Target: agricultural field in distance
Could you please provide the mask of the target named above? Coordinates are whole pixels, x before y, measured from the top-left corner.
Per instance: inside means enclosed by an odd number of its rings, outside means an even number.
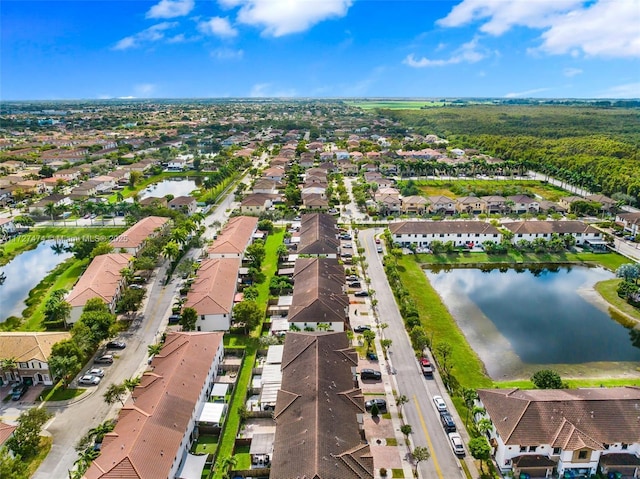
[[[444,106],[445,103],[441,101],[397,100],[398,101],[390,100],[364,100],[360,101],[345,101],[346,104],[366,110],[377,109],[377,108],[384,109],[420,109],[423,107],[439,107]]]

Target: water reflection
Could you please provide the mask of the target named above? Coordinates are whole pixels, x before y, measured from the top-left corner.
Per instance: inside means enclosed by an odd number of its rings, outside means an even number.
[[[0,322],[4,321],[10,316],[20,316],[25,306],[24,302],[27,298],[29,291],[35,287],[44,277],[50,271],[72,255],[67,249],[67,243],[61,242],[49,241],[42,241],[35,249],[22,253],[0,269],[0,275],[5,277],[4,283],[0,283]]]
[[[488,370],[503,371],[505,365],[490,364],[511,359],[527,364],[578,364],[590,362],[640,361],[639,339],[640,333],[636,330],[630,331],[612,319],[599,301],[593,286],[596,282],[614,277],[611,273],[599,268],[553,266],[545,267],[509,269],[490,267],[479,269],[454,269],[438,272],[426,271],[427,276],[447,305],[472,346],[483,360]]]
[[[175,197],[180,196],[187,196],[194,190],[198,188],[196,180],[181,178],[177,180],[167,179],[151,185],[139,193],[139,198],[143,199],[147,197],[163,197],[169,193]]]

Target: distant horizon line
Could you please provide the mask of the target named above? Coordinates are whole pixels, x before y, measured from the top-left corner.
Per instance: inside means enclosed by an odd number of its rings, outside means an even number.
[[[0,99],[0,103],[39,102],[81,102],[144,101],[168,101],[185,100],[232,101],[236,100],[249,101],[298,101],[321,100],[327,101],[332,100],[346,101],[350,100],[361,101],[438,101],[475,100],[523,101],[558,101],[562,100],[569,101],[640,101],[640,97],[526,97],[456,96],[449,97],[443,96],[421,97],[410,96],[406,97],[382,96],[348,96],[342,97],[338,96],[330,97],[297,96],[293,97],[247,97],[239,96],[237,97],[124,97],[102,98],[79,98],[57,99],[22,99],[4,100]]]

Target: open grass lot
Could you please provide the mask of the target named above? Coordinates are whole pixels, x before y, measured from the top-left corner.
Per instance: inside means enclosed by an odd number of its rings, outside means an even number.
[[[364,100],[350,101],[344,102],[352,106],[367,110],[380,108],[381,109],[420,109],[423,107],[435,107],[444,106],[444,102],[440,101],[420,100]]]
[[[511,194],[517,190],[523,194],[536,195],[546,200],[557,202],[562,197],[572,194],[565,190],[547,183],[535,180],[492,180],[421,180],[417,182],[417,186],[425,196],[432,196],[443,195],[454,199],[474,193],[478,196],[495,195],[501,196],[505,193]]]
[[[525,253],[518,251],[512,250],[505,254],[489,255],[483,252],[464,252],[449,254],[419,254],[415,255],[417,262],[427,265],[460,266],[468,265],[470,267],[488,264],[521,266],[541,264],[578,264],[599,265],[613,272],[621,265],[630,262],[627,258],[616,253],[567,252],[538,254],[534,253]]]
[[[55,387],[51,387],[45,388],[42,392],[41,396],[44,401],[63,401],[73,399],[83,394],[87,390],[84,388],[64,388],[56,385]]]
[[[640,310],[634,307],[618,296],[617,291],[617,287],[622,281],[622,279],[612,279],[599,282],[594,286],[597,292],[610,304],[616,309],[640,323]]]

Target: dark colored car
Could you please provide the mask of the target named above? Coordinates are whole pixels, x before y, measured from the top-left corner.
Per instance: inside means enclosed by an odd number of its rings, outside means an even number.
[[[24,383],[20,383],[16,385],[12,388],[11,394],[11,398],[14,402],[15,401],[19,400],[25,394],[28,389],[28,385]]]
[[[356,291],[354,294],[354,296],[359,297],[365,297],[369,296],[369,295],[368,291],[362,290],[360,291]]]
[[[376,404],[380,412],[386,412],[387,408],[386,400],[378,398],[374,398],[365,402],[365,408],[368,412],[371,409],[374,403]]]
[[[359,325],[361,326],[357,326],[352,330],[356,333],[363,333],[364,331],[371,330],[371,327],[368,325]]]
[[[456,426],[452,416],[447,412],[441,412],[440,418],[443,426],[446,432],[455,432],[456,430]]]
[[[169,324],[175,324],[179,323],[180,319],[180,315],[174,314],[170,316],[169,316],[168,320]]]
[[[381,380],[381,373],[372,369],[362,369],[360,372],[361,379]]]
[[[368,352],[367,353],[367,358],[372,361],[377,361],[378,359],[378,357],[376,353],[370,351]]]
[[[99,364],[111,364],[114,362],[114,358],[112,354],[107,354],[102,356],[101,356],[94,359],[94,363]]]
[[[110,341],[106,344],[107,349],[125,349],[127,344],[123,341],[119,341],[115,340],[117,341]]]
[[[348,286],[354,288],[360,288],[361,286],[361,282],[359,281],[352,281],[348,283]]]

